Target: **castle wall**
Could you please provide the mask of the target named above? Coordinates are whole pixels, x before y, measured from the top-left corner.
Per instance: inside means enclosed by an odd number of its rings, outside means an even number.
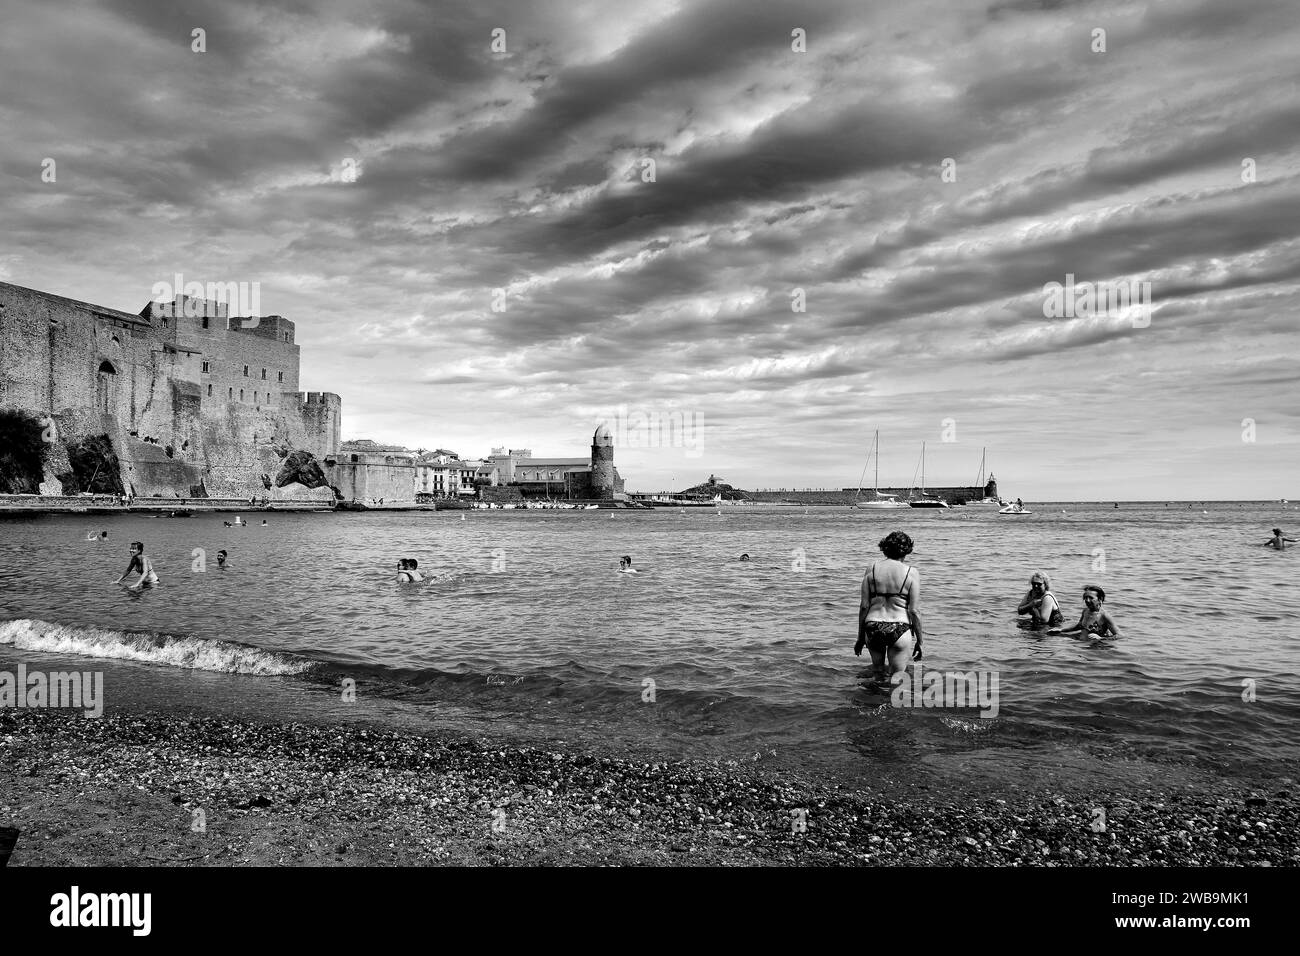
[[[319,459],[338,453],[341,445],[341,398],[335,393],[310,392],[306,393],[296,393],[291,404],[286,402],[286,414],[296,414],[302,429],[300,441],[296,446],[311,451]]]
[[[260,317],[255,326],[245,327],[242,320],[185,315],[183,308],[166,309],[152,303],[137,316],[0,282],[0,404],[54,416],[62,440],[107,433],[121,462],[123,487],[139,495],[279,497],[272,480],[290,449],[306,449],[319,459],[338,451],[341,399],[331,393],[299,393],[299,354],[294,323],[279,316]]]
[[[383,498],[385,503],[404,502],[413,502],[415,497],[416,466],[409,461],[388,463],[366,459],[374,457],[361,455],[358,462],[342,461],[326,462],[325,472],[332,486],[338,490],[341,501],[368,504],[373,499]]]

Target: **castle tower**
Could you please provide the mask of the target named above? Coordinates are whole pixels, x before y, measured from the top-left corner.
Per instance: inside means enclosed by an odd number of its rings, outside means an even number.
[[[615,491],[614,448],[612,436],[609,427],[602,423],[594,433],[591,449],[591,486],[593,496],[599,499],[613,499]]]

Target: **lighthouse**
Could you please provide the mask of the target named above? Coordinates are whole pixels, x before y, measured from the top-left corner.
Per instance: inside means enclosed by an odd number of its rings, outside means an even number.
[[[594,498],[608,500],[614,497],[615,489],[614,448],[612,435],[608,426],[602,423],[594,432],[591,450],[591,490]]]

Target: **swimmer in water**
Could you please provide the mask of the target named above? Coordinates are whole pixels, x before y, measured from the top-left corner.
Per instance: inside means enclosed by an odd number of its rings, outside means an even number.
[[[1065,629],[1052,629],[1047,633],[1068,636],[1077,636],[1086,635],[1098,637],[1119,637],[1120,633],[1113,620],[1102,607],[1105,597],[1103,589],[1096,586],[1086,586],[1083,592],[1085,608],[1078,622],[1073,627]]]
[[[134,585],[128,586],[128,590],[139,590],[157,585],[159,581],[150,561],[144,554],[144,547],[142,543],[137,541],[130,544],[131,558],[126,570],[113,584],[119,584],[130,574],[134,571],[138,572],[140,576],[138,581]]]
[[[218,567],[223,568],[227,567],[227,551],[223,549],[218,551],[217,556],[217,561]]]
[[[266,527],[268,526],[268,523],[266,519],[262,519],[261,526]]]
[[[740,556],[740,561],[744,562],[748,562],[751,560],[749,554],[745,553]]]
[[[422,574],[418,570],[418,560],[411,558],[399,559],[399,570],[398,579],[399,583],[410,583],[424,581]]]
[[[620,560],[620,573],[640,573],[632,567],[632,560],[630,556],[623,556]]]
[[[1297,539],[1291,539],[1284,536],[1282,530],[1275,527],[1272,531],[1273,537],[1266,541],[1263,546],[1270,546],[1280,551],[1286,550],[1286,543],[1295,543]]]
[[[1017,611],[1018,615],[1030,614],[1033,626],[1038,627],[1044,626],[1059,627],[1063,624],[1063,617],[1058,604],[1051,590],[1050,579],[1043,572],[1036,572],[1031,576],[1029,589],[1019,605]]]

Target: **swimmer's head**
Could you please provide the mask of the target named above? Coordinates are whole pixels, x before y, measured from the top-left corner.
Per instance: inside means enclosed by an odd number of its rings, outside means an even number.
[[[749,561],[750,557],[747,553],[743,553],[740,558],[741,561]]]
[[[413,570],[418,568],[418,562],[415,558],[406,559],[407,566]]]
[[[1281,536],[1283,533],[1280,528],[1275,528],[1271,530],[1274,535]]]
[[[98,535],[102,538],[107,538],[108,536],[108,532],[106,531],[101,531]]]
[[[398,564],[399,570],[403,570],[408,567],[409,559],[405,558],[400,558]]]
[[[879,542],[879,548],[889,559],[901,560],[913,551],[913,541],[905,532],[895,531],[888,535]]]
[[[1089,603],[1090,607],[1094,601],[1098,607],[1105,601],[1105,592],[1101,587],[1090,585],[1084,587],[1083,592],[1085,603]],[[1090,595],[1093,599],[1093,602],[1089,602]]]
[[[1040,589],[1045,592],[1051,591],[1050,580],[1047,575],[1041,572],[1036,572],[1031,576],[1030,583],[1031,589]]]
[[[631,557],[624,555],[620,560],[620,567],[626,568],[631,566],[632,562]]]
[[[217,560],[219,564],[223,564],[226,560],[227,556],[227,551],[223,549],[217,552]]]

